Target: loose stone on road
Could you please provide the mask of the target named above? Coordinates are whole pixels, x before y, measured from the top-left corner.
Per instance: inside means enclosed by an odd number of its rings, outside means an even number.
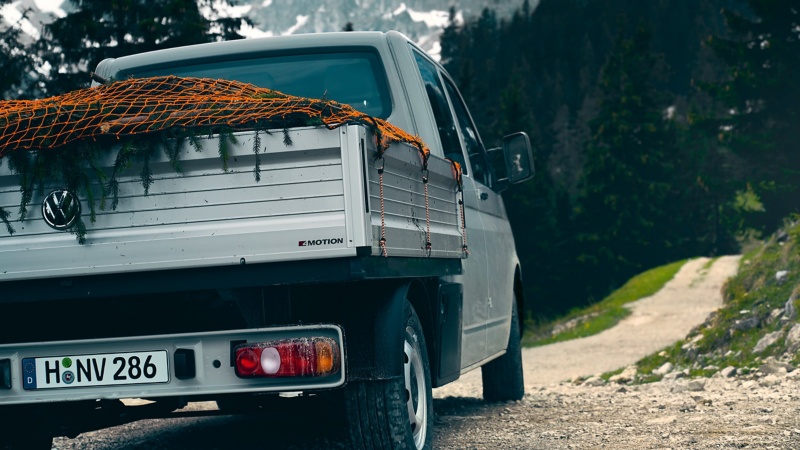
[[[459,381],[434,391],[436,449],[563,449],[608,447],[616,449],[711,448],[800,448],[798,377],[780,371],[759,383],[747,377],[721,377],[694,383],[679,378],[638,386],[603,385],[602,381],[576,386],[563,380],[600,374],[634,364],[639,359],[684,338],[692,328],[702,323],[710,312],[722,306],[721,286],[738,268],[739,257],[721,257],[706,271],[707,257],[690,261],[656,294],[627,305],[633,313],[615,327],[591,337],[523,350],[527,394],[520,402],[488,404],[481,399],[481,379],[479,369],[465,375]],[[249,448],[307,450],[348,449],[335,415],[311,408],[295,415],[282,410],[255,415],[149,420],[85,434],[73,440],[58,438],[53,448],[83,450],[140,449],[161,450]],[[213,404],[189,404],[196,409],[213,409]]]

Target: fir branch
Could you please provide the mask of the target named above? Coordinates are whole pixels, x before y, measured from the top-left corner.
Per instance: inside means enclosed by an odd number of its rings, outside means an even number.
[[[105,182],[108,178],[104,171],[100,167],[96,158],[98,150],[93,148],[88,162],[97,180],[101,195],[101,200],[100,209],[105,210],[105,199],[107,195]],[[88,175],[84,173],[84,188],[87,192],[87,196],[90,202],[91,216],[91,222],[96,223],[96,202],[94,196],[92,185],[92,181]]]
[[[260,155],[261,139],[259,135],[259,130],[256,128],[253,143],[253,151],[255,155],[255,166],[253,171],[255,180],[258,183],[261,179],[261,162]]]
[[[76,236],[76,239],[80,245],[85,245],[86,241],[85,237],[87,233],[86,227],[81,217],[78,217],[75,221],[75,223],[70,227],[68,231],[72,234]]]
[[[89,206],[90,212],[90,219],[91,223],[96,223],[96,203],[93,190],[92,191],[91,181],[87,174],[83,173],[82,179],[83,183],[83,189],[87,197],[87,201]]]
[[[283,141],[284,145],[288,147],[293,145],[293,144],[288,128],[285,128],[281,131],[283,131]]]
[[[153,142],[150,142],[145,151],[143,157],[143,165],[142,170],[140,173],[140,177],[144,191],[144,196],[149,196],[149,190],[152,185],[154,181],[152,171],[150,168],[150,160],[151,156],[155,153],[155,146]]]
[[[13,235],[15,232],[15,230],[10,223],[9,218],[9,212],[5,211],[1,206],[0,209],[0,219],[6,227],[7,230],[10,235]]]
[[[117,153],[111,175],[106,187],[107,193],[111,195],[112,199],[111,210],[116,210],[119,201],[118,197],[119,189],[119,183],[116,177],[118,174],[123,172],[130,164],[131,155],[136,151],[132,139],[127,138],[120,148]],[[105,203],[107,196],[105,193],[101,201],[102,206],[101,209],[104,209]]]
[[[182,170],[180,164],[180,148],[184,138],[175,139],[171,147],[165,131],[160,132],[160,141],[164,151],[176,173],[181,174]]]
[[[190,130],[187,136],[189,141],[190,146],[194,148],[195,152],[199,153],[203,151],[203,147],[198,138],[198,134],[193,130]]]
[[[17,171],[20,184],[21,197],[18,215],[19,213],[20,222],[24,222],[27,216],[27,206],[31,201],[33,194],[33,187],[35,180],[31,172],[31,162],[27,152],[14,152],[10,154],[17,157],[9,158],[9,164],[13,163],[14,169]]]
[[[222,162],[222,168],[223,172],[228,172],[229,147],[228,146],[227,135],[221,131],[218,136],[218,151],[220,158]]]

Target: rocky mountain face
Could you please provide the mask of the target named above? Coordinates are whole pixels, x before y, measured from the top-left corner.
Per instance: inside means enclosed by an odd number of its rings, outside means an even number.
[[[520,7],[524,0],[426,0],[245,0],[240,8],[248,8],[246,14],[258,23],[252,35],[268,35],[329,32],[342,30],[349,21],[355,30],[378,31],[396,30],[408,36],[430,52],[438,54],[439,50],[438,36],[448,23],[450,6],[454,6],[456,11],[455,19],[459,22],[465,17],[479,15],[484,8],[488,7],[496,11],[499,17],[510,17],[516,9]]]

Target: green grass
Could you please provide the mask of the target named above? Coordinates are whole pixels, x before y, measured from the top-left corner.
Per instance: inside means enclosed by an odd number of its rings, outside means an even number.
[[[701,271],[706,272],[707,272],[720,257],[721,256],[717,256],[717,257],[712,258],[704,264],[701,270]]]
[[[654,294],[660,290],[678,271],[688,260],[684,260],[652,269],[632,278],[620,288],[601,301],[586,308],[573,310],[566,316],[558,320],[539,327],[529,327],[523,340],[523,346],[532,347],[591,336],[614,326],[630,314],[630,310],[623,305]],[[581,321],[572,329],[553,335],[552,330],[558,325],[591,314],[597,314]]]

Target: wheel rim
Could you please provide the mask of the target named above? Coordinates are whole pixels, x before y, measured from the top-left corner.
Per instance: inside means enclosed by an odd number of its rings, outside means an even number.
[[[427,431],[427,389],[423,366],[421,361],[417,336],[413,328],[407,326],[404,347],[404,377],[409,420],[416,448],[420,450],[424,447]]]

